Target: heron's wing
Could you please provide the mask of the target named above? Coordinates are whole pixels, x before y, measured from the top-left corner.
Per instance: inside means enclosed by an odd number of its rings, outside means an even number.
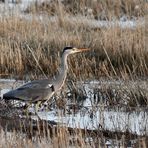
[[[27,83],[20,87],[14,90],[7,92],[9,93],[4,94],[3,98],[7,100],[13,99],[16,100],[28,101],[33,102],[45,100],[49,98],[53,95],[54,91],[54,87],[47,78],[46,80],[37,80]]]
[[[52,86],[52,82],[49,81],[51,80],[45,79],[41,80],[37,80],[27,83],[23,85],[16,89],[20,90],[23,89],[21,90],[26,89],[37,89],[50,88]]]

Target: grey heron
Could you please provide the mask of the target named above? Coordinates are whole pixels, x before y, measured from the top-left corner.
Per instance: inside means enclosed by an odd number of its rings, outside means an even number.
[[[59,70],[59,73],[56,75],[51,79],[34,80],[34,81],[27,83],[14,90],[12,90],[4,94],[3,97],[4,100],[17,100],[24,101],[31,104],[31,103],[35,103],[39,105],[42,102],[49,100],[55,93],[61,89],[64,84],[67,74],[68,67],[67,60],[68,55],[84,51],[88,50],[90,49],[84,48],[66,47],[63,50],[61,61],[61,66]]]

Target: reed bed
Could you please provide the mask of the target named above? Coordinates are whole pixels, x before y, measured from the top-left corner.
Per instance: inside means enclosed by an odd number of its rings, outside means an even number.
[[[51,22],[49,20],[46,22],[40,22],[35,19],[30,20],[20,19],[20,17],[14,17],[5,18],[0,20],[0,48],[1,52],[0,57],[0,75],[16,75],[21,78],[25,75],[31,75],[36,77],[40,75],[49,76],[53,75],[58,67],[60,63],[60,57],[62,50],[65,46],[71,46],[91,48],[90,52],[79,55],[72,56],[69,61],[70,66],[70,72],[72,77],[77,76],[77,78],[84,77],[84,78],[93,77],[97,78],[101,76],[109,77],[116,76],[121,76],[122,78],[126,78],[140,76],[144,77],[148,75],[148,59],[147,38],[148,32],[147,28],[142,26],[138,26],[133,29],[127,29],[129,28],[121,29],[120,27],[104,28],[91,28],[82,23],[80,24],[73,23],[63,18],[61,24],[61,18],[58,17],[57,21]]]
[[[147,11],[148,5],[146,0],[136,0],[132,1],[128,0],[127,1],[121,0],[103,0],[105,1],[99,0],[92,1],[88,0],[82,0],[84,1],[79,0],[75,0],[71,1],[69,0],[57,1],[59,0],[53,1],[48,1],[48,0],[41,3],[38,1],[32,3],[25,11],[27,13],[46,13],[51,16],[59,14],[59,8],[61,12],[61,10],[65,13],[67,13],[71,15],[83,15],[96,19],[102,20],[106,20],[114,18],[118,18],[119,19],[122,17],[126,17],[130,19],[136,17],[142,17],[146,15],[147,13]]]
[[[91,141],[85,142],[85,140],[80,134],[76,136],[70,141],[69,141],[63,137],[63,134],[60,135],[52,138],[52,142],[51,143],[51,139],[43,138],[38,139],[37,136],[33,141],[27,138],[21,134],[19,134],[15,132],[7,133],[7,134],[3,131],[1,131],[0,134],[1,140],[0,147],[4,147],[8,148],[15,147],[26,148],[24,147],[34,148],[38,147],[51,148],[60,147],[62,148],[67,147],[71,148],[76,147],[81,148],[85,147],[89,148],[96,147],[107,147],[111,146],[116,147],[126,147],[130,146],[135,147],[139,147],[146,148],[147,146],[147,139],[145,138],[137,138],[136,140],[132,140],[128,142],[125,138],[124,140],[124,134],[123,137],[121,140],[116,139],[112,140],[108,139],[105,140],[105,137],[101,136],[103,137],[97,139],[97,138],[93,141],[89,138],[87,139]],[[66,136],[68,136],[67,134]],[[131,143],[133,144],[130,144]]]
[[[55,127],[51,125],[46,125],[46,123],[42,124],[43,126],[37,121],[37,126],[35,129],[35,122],[32,126],[29,121],[27,125],[28,128],[25,127],[25,121],[21,126],[18,122],[22,123],[18,120],[14,118],[15,120],[12,119],[6,123],[8,124],[3,126],[6,128],[7,126],[7,130],[5,130],[1,129],[0,134],[1,139],[0,146],[1,147],[7,147],[5,148],[14,147],[20,147],[22,148],[27,147],[31,148],[32,147],[50,147],[62,147],[60,148],[69,147],[85,147],[89,148],[94,147],[107,147],[111,146],[116,147],[129,147],[127,146],[136,147],[142,147],[146,148],[147,146],[147,137],[139,136],[125,132],[127,133],[117,132],[103,131],[95,130],[91,130],[83,129],[85,130],[68,128],[63,126],[59,126]],[[30,132],[34,129],[33,133]],[[7,120],[7,118],[3,119]],[[2,119],[1,122],[2,124]],[[14,129],[16,128],[17,130]]]

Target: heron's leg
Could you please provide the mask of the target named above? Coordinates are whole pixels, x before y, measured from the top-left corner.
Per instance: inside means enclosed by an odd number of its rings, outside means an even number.
[[[41,101],[38,101],[35,105],[35,113],[39,112],[38,111],[39,106],[41,103]]]
[[[25,113],[28,118],[29,116],[29,108],[30,108],[32,104],[30,103],[28,103],[25,105],[24,112]]]
[[[41,103],[41,101],[38,101],[35,105],[35,114],[41,121],[41,119],[38,114],[38,112],[37,114],[39,106]]]

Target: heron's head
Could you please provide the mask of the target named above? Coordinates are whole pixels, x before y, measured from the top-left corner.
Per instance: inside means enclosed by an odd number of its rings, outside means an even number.
[[[84,48],[80,48],[70,47],[66,47],[63,49],[63,53],[71,54],[79,52],[82,52],[88,50],[90,49]]]

